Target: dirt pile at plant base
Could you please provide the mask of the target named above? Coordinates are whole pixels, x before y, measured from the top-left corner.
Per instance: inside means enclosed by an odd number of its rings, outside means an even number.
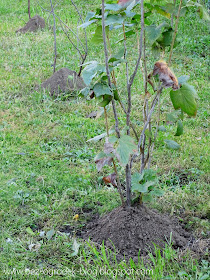
[[[39,15],[35,15],[34,17],[29,20],[23,28],[21,28],[15,32],[27,33],[25,32],[36,32],[39,28],[41,29],[45,28],[45,20],[41,17]]]
[[[149,251],[154,253],[154,244],[164,249],[166,242],[169,242],[171,236],[174,249],[187,247],[190,242],[191,234],[184,229],[178,222],[176,219],[159,213],[155,210],[151,210],[143,206],[139,208],[135,207],[127,208],[119,207],[108,214],[87,225],[87,231],[82,237],[87,240],[90,236],[91,241],[101,244],[104,241],[105,246],[113,250],[113,243],[117,252],[117,259],[123,259],[124,255],[126,259],[131,257],[134,261],[138,259],[138,255],[140,250],[140,256],[147,256]]]
[[[83,89],[85,86],[83,79],[79,76],[78,76],[76,72],[68,69],[69,68],[61,68],[61,69],[55,72],[51,77],[41,84],[41,88],[43,88],[49,91],[52,96],[56,96],[60,93],[65,93]]]

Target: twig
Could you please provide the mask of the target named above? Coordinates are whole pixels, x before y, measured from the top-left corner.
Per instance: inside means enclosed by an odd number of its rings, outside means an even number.
[[[171,15],[171,26],[173,29],[173,27],[174,13],[174,11]],[[173,0],[174,10],[176,6],[176,0]]]
[[[137,60],[136,66],[134,71],[130,78],[128,88],[128,90],[129,92],[134,81],[135,75],[136,77],[137,72],[140,62],[142,54],[143,37],[144,31],[144,0],[141,0],[141,28],[140,39],[139,56]]]
[[[55,74],[56,62],[57,54],[56,39],[56,26],[55,19],[54,8],[52,2],[52,0],[50,0],[51,7],[51,11],[53,15],[53,19],[54,25],[53,25],[54,41],[54,57],[55,55],[54,59],[54,63],[53,66],[54,72]]]
[[[107,76],[108,80],[108,84],[111,90],[112,87],[111,84],[111,80],[109,67],[108,62],[108,54],[106,38],[105,21],[105,7],[104,0],[102,0],[102,25],[103,41],[104,45],[105,63]],[[113,110],[115,121],[115,130],[118,138],[120,138],[119,123],[119,122],[118,118],[115,104],[115,100],[113,98],[112,100],[112,104]]]
[[[106,71],[108,79],[108,83],[111,90],[111,80],[109,67],[108,62],[108,53],[106,40],[105,21],[105,9],[104,0],[102,0],[102,29],[103,37],[104,49],[105,59]],[[117,115],[116,107],[115,106],[115,101],[116,100],[112,99],[112,104],[115,121],[115,130],[118,137],[119,138],[120,138],[119,123]],[[114,159],[113,160],[113,164],[117,179],[117,185],[118,191],[120,195],[122,204],[124,207],[124,201],[122,192],[121,187],[122,189],[116,165]]]
[[[156,131],[154,137],[153,143],[151,147],[151,151],[150,152],[149,146],[148,151],[147,160],[145,164],[146,164],[148,160],[148,170],[150,167],[152,155],[154,148],[156,139],[158,134],[158,130],[160,121],[160,94],[158,97],[158,118],[157,122]]]
[[[30,6],[30,0],[28,0],[28,9],[29,21],[31,19]]]
[[[172,57],[173,49],[176,37],[176,35],[178,30],[178,26],[180,15],[181,8],[182,4],[182,0],[180,0],[179,8],[178,11],[176,23],[174,32],[172,41],[170,51],[168,64],[170,67]]]

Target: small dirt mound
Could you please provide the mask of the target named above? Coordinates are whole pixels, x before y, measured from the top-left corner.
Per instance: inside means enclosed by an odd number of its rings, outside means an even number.
[[[34,17],[29,20],[23,28],[21,28],[15,32],[25,33],[28,32],[36,32],[39,28],[41,29],[45,28],[45,20],[41,17],[39,15],[35,15]]]
[[[82,78],[78,76],[76,72],[68,69],[69,68],[62,68],[53,74],[51,77],[41,84],[41,88],[43,88],[49,90],[50,94],[54,96],[56,96],[60,93],[65,93],[83,89],[85,86],[84,82]]]
[[[176,219],[167,216],[159,213],[154,210],[151,210],[144,207],[138,208],[137,207],[127,208],[119,207],[108,214],[102,217],[95,222],[93,222],[87,226],[87,231],[82,237],[87,240],[90,236],[91,241],[101,244],[104,241],[105,246],[111,249],[113,249],[112,241],[118,254],[117,259],[123,259],[124,255],[127,260],[130,257],[134,259],[138,257],[139,251],[141,256],[146,256],[150,252],[154,252],[154,244],[162,248],[165,248],[165,242],[169,242],[172,233],[172,242],[174,248],[183,248],[188,245],[190,237],[190,233],[183,229]]]

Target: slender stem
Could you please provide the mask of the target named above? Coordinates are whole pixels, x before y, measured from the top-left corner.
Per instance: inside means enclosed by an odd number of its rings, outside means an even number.
[[[156,127],[156,131],[154,136],[154,140],[152,146],[151,145],[151,150],[150,152],[150,147],[148,147],[148,153],[147,160],[149,160],[148,165],[148,170],[150,167],[152,155],[154,148],[156,139],[158,134],[158,130],[160,121],[160,94],[158,97],[158,117]]]
[[[122,189],[120,181],[119,176],[116,165],[114,159],[112,159],[113,164],[116,175],[117,181],[117,188],[120,195],[122,206],[125,206],[125,203],[124,198],[122,193]]]
[[[28,0],[28,9],[29,21],[31,18],[30,5],[30,0]]]
[[[174,32],[172,40],[170,52],[169,57],[168,65],[170,66],[172,57],[173,49],[175,43],[176,35],[178,30],[178,26],[180,15],[181,8],[183,0],[180,0],[179,8],[178,11],[176,23]]]
[[[51,8],[51,12],[53,16],[53,20],[54,24],[53,26],[54,40],[54,62],[53,66],[54,72],[55,74],[56,62],[57,54],[56,39],[56,26],[55,19],[54,8],[52,2],[52,0],[50,0]]]
[[[108,79],[108,84],[111,90],[112,87],[111,84],[111,80],[109,67],[108,62],[108,54],[106,38],[105,21],[105,7],[104,0],[102,0],[102,29],[103,37],[104,47],[105,61],[106,71]],[[112,99],[112,105],[115,121],[115,130],[118,138],[120,138],[119,123],[119,122],[118,118],[115,104],[115,100],[113,99]]]
[[[174,13],[174,11],[171,15],[171,26],[173,29],[173,27]],[[176,5],[176,0],[173,0],[174,10]]]
[[[111,84],[111,79],[109,67],[108,62],[108,53],[106,39],[105,20],[105,7],[104,0],[102,0],[102,28],[104,47],[105,61],[107,77],[108,77],[108,83],[110,88],[112,87]],[[115,121],[115,130],[118,137],[119,138],[120,138],[119,123],[114,99],[112,99],[112,105]],[[113,160],[113,164],[117,179],[117,185],[118,191],[120,195],[122,204],[124,206],[125,203],[124,202],[123,196],[121,188],[122,188],[117,170],[117,168],[114,159]]]
[[[109,132],[108,123],[108,119],[106,107],[104,107],[104,109],[105,121],[106,125],[107,137],[109,137]]]
[[[134,81],[135,75],[136,77],[137,72],[140,62],[142,54],[143,39],[144,29],[144,0],[141,0],[141,26],[140,39],[139,56],[137,60],[136,66],[133,73],[130,78],[128,87],[128,91],[132,90],[131,89],[131,87]]]
[[[85,47],[83,44],[78,35],[67,25],[61,20],[61,18],[54,13],[54,16],[60,21],[61,27],[63,31],[67,37],[67,38],[73,46],[77,51],[79,54],[81,58],[81,63],[80,68],[78,74],[78,76],[80,76],[83,66],[84,62],[86,59],[88,51],[87,43],[87,39],[86,30],[85,33]],[[66,31],[63,26],[64,26],[76,37],[78,42],[79,42],[81,46],[84,51],[84,56],[80,50],[74,43],[67,32]],[[39,2],[38,0],[37,1],[42,10],[46,11],[50,13],[50,15],[52,14],[52,10],[45,9]],[[81,21],[84,22],[82,19],[82,17],[74,2],[71,0],[72,3],[76,9]],[[56,6],[54,2],[54,11],[55,9],[55,7],[59,4],[56,4]]]

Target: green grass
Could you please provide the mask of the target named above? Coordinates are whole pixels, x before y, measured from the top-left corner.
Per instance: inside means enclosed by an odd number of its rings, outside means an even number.
[[[77,97],[66,100],[62,98],[52,99],[46,92],[34,92],[33,87],[52,75],[53,51],[53,35],[51,29],[47,28],[34,34],[29,33],[22,35],[14,33],[27,21],[27,7],[25,1],[12,1],[0,0],[0,167],[0,279],[38,279],[37,276],[17,275],[6,275],[5,269],[10,272],[14,269],[40,269],[39,279],[114,279],[112,275],[93,275],[99,267],[123,272],[122,276],[118,275],[117,279],[139,279],[138,276],[129,275],[129,269],[153,269],[153,276],[146,274],[141,279],[206,279],[208,268],[205,253],[199,261],[189,252],[175,252],[168,243],[162,256],[157,247],[156,258],[149,256],[149,264],[146,268],[140,259],[138,265],[131,262],[115,262],[113,252],[106,251],[103,246],[96,249],[93,244],[86,244],[77,238],[77,242],[81,244],[78,255],[72,256],[73,238],[75,234],[75,228],[80,228],[96,213],[103,214],[120,205],[120,199],[115,189],[104,186],[101,179],[106,172],[98,174],[93,159],[101,148],[101,143],[85,142],[89,139],[105,131],[104,118],[89,119],[84,116],[97,108],[97,102],[88,102]],[[190,83],[196,87],[199,97],[199,105],[197,118],[185,118],[184,125],[185,134],[175,140],[182,146],[180,151],[165,150],[164,138],[174,139],[175,127],[166,125],[167,131],[159,133],[152,163],[153,168],[157,169],[160,181],[159,186],[165,191],[165,195],[149,206],[179,217],[189,229],[193,230],[197,238],[206,238],[209,230],[208,220],[210,211],[209,196],[208,96],[208,28],[206,22],[199,19],[197,14],[190,12],[180,23],[179,37],[181,41],[180,46],[174,50],[173,67],[178,76],[185,74],[190,74]],[[78,69],[78,56],[59,28],[57,32],[58,52],[57,68],[66,67],[74,70]],[[59,16],[75,29],[77,20],[69,5],[69,1],[63,1],[58,8]],[[134,110],[132,118],[140,117],[142,83],[138,78],[134,84],[133,90]],[[100,47],[89,44],[89,61],[102,56],[103,52]],[[85,13],[98,7],[100,0],[94,0],[82,7],[81,1],[75,1]],[[32,15],[38,13],[46,19],[49,15],[32,1]],[[117,77],[122,95],[125,82],[123,69]],[[171,105],[167,93],[165,93],[161,107],[164,111]],[[29,250],[29,244],[41,244],[40,250]],[[55,231],[53,237],[48,239],[45,234],[52,229]],[[131,55],[134,60],[138,48],[131,48]],[[64,233],[65,227],[72,231],[70,236]],[[155,58],[151,57],[149,62],[152,68]],[[92,26],[88,31],[88,38],[91,38]],[[74,220],[75,214],[79,214],[79,221]],[[40,237],[40,231],[46,231],[44,236]],[[52,270],[59,275],[51,277]],[[162,113],[161,120],[165,120],[165,113]],[[69,274],[61,276],[67,269]],[[114,47],[114,37],[110,42]],[[142,128],[137,123],[137,131]],[[122,115],[120,123],[126,118]],[[85,276],[84,269],[90,274]],[[45,268],[48,275],[43,275]],[[181,181],[184,176],[185,182]],[[109,253],[110,257],[105,256]]]

